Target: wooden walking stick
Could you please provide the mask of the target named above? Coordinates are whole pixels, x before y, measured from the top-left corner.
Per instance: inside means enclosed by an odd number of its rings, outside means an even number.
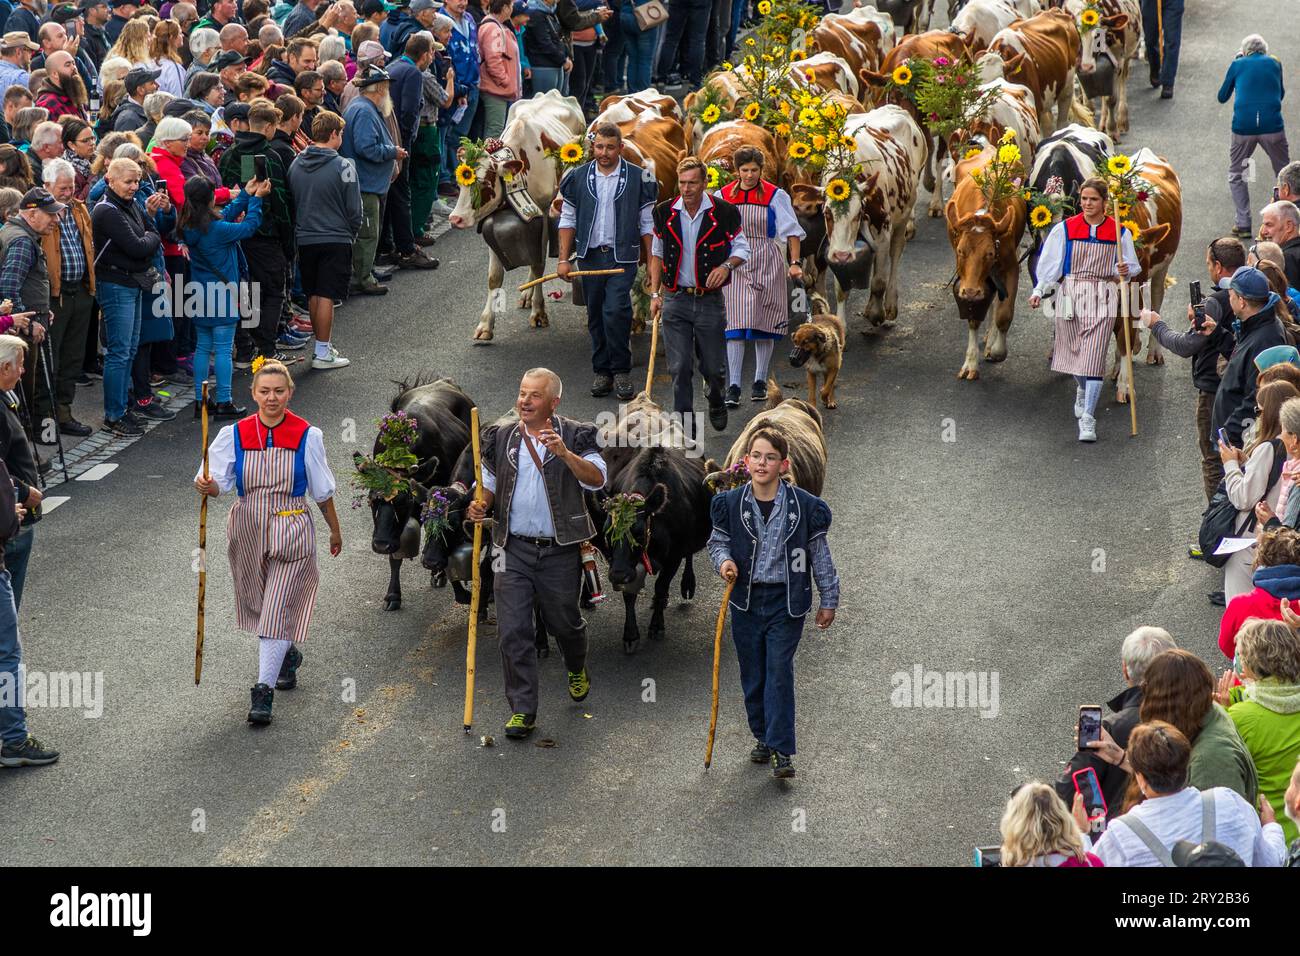
[[[1135,379],[1133,367],[1131,335],[1128,304],[1128,276],[1119,276],[1119,314],[1124,329],[1125,363],[1128,376],[1128,392],[1131,421],[1131,437],[1137,436],[1136,396]],[[1123,230],[1119,214],[1118,195],[1114,201],[1114,216],[1117,235],[1116,247],[1117,265],[1122,261],[1122,240]]]
[[[651,397],[652,386],[656,357],[660,317],[657,316],[652,319],[652,333],[648,363],[645,391],[647,399]]]
[[[624,270],[620,267],[611,269],[589,270],[576,270],[569,273],[569,278],[578,278],[586,276],[600,276],[621,274]],[[546,282],[559,278],[559,272],[548,274],[520,285],[517,290],[521,292]]]
[[[475,522],[473,532],[471,600],[470,604],[466,658],[466,681],[463,720],[463,729],[468,734],[471,728],[473,715],[478,611],[481,598],[481,582],[480,559],[482,543],[482,522]],[[483,484],[478,407],[471,407],[471,436],[475,478],[474,501],[483,502]]]
[[[197,624],[195,658],[195,686],[200,684],[202,671],[205,624],[206,564],[206,530],[209,496],[205,493],[201,497],[199,528],[199,569],[197,607]],[[208,395],[209,383],[205,381],[202,387],[201,427],[203,448],[203,476],[205,481],[209,479],[208,416]]]
[[[704,764],[706,769],[710,767],[715,735],[719,703],[719,677],[721,645],[725,619],[730,597],[735,584],[734,580],[727,582],[717,620],[715,635],[712,676],[712,703],[706,755]]]

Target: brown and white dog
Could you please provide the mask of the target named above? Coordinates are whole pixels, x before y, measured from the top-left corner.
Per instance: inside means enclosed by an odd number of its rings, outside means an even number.
[[[821,295],[815,294],[810,298],[814,309],[810,319],[796,330],[792,337],[794,348],[790,356],[791,366],[804,369],[807,375],[808,402],[816,406],[817,374],[823,375],[823,386],[821,390],[822,404],[829,409],[837,408],[834,387],[841,367],[845,336],[845,324],[830,308],[829,304]]]

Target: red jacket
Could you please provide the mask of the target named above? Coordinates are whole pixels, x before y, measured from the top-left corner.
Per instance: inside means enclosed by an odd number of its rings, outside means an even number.
[[[38,91],[35,102],[36,106],[46,108],[49,112],[49,121],[57,121],[61,116],[71,115],[84,120],[88,118],[86,112],[75,104],[62,90],[50,83],[47,78],[42,84]]]
[[[1252,591],[1233,598],[1228,604],[1221,620],[1220,631],[1218,643],[1221,650],[1230,659],[1235,659],[1235,645],[1237,633],[1248,619],[1281,620],[1280,599],[1261,587],[1255,587]]]
[[[161,146],[156,146],[150,154],[159,174],[165,181],[168,193],[178,217],[185,202],[184,192],[185,176],[181,169],[181,161]],[[167,238],[163,239],[164,256],[185,256],[184,246]]]

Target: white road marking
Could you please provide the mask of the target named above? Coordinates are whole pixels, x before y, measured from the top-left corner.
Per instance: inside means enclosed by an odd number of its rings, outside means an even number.
[[[45,497],[41,504],[41,511],[43,516],[47,516],[62,504],[70,500],[69,496]]]
[[[76,481],[98,481],[117,469],[118,464],[114,463],[105,462],[94,466],[75,478]]]

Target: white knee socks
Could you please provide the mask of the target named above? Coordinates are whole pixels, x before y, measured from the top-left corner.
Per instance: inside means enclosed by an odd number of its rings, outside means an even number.
[[[755,347],[756,365],[754,381],[766,381],[771,357],[774,349],[775,341],[770,339],[758,339],[754,341]]]
[[[259,637],[259,672],[258,683],[274,688],[277,679],[284,660],[292,643],[288,640],[282,640]]]
[[[731,339],[726,341],[728,368],[728,385],[739,386],[743,365],[745,340],[741,339]]]
[[[1102,386],[1102,380],[1099,378],[1087,378],[1085,386],[1085,414],[1095,417],[1095,412],[1101,392]]]

